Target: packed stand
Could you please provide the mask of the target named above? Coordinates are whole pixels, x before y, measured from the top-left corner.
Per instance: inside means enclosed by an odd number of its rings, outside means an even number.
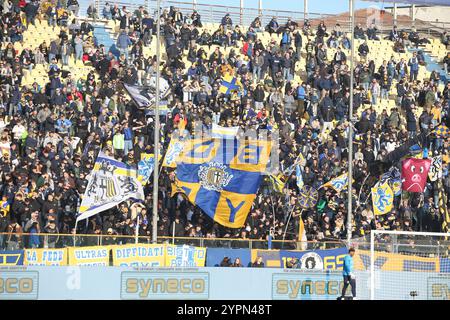
[[[277,241],[298,239],[299,219],[303,218],[308,240],[313,242],[336,241],[347,238],[347,191],[337,192],[330,188],[319,188],[326,182],[348,170],[348,126],[354,126],[353,226],[352,237],[361,237],[376,229],[439,231],[443,222],[438,210],[437,183],[429,184],[423,194],[396,198],[393,212],[383,216],[375,216],[371,207],[370,190],[379,177],[369,175],[370,165],[421,132],[429,132],[449,116],[450,83],[440,90],[441,79],[437,71],[420,80],[419,72],[425,63],[423,50],[410,54],[407,49],[427,44],[415,31],[403,32],[394,27],[385,40],[374,25],[365,30],[359,24],[355,29],[358,56],[355,68],[354,114],[349,116],[349,60],[350,36],[338,23],[330,31],[323,22],[314,28],[308,20],[301,24],[291,20],[280,24],[275,17],[265,26],[258,17],[247,27],[236,25],[228,14],[214,28],[205,26],[198,12],[185,16],[179,9],[172,7],[161,14],[162,56],[161,75],[169,83],[168,112],[162,118],[161,139],[164,153],[173,135],[193,131],[197,122],[209,129],[213,122],[225,127],[234,126],[278,129],[280,134],[280,169],[289,168],[301,152],[306,160],[303,173],[304,184],[319,190],[317,206],[309,211],[300,209],[294,175],[288,179],[282,194],[275,193],[268,179],[263,183],[243,229],[227,229],[214,222],[179,194],[171,198],[172,169],[163,168],[159,181],[158,236],[188,237],[187,243],[194,243],[196,237],[262,240],[253,244],[253,248],[266,248],[270,230]],[[74,0],[55,3],[36,1],[14,3],[8,0],[3,3],[1,17],[0,103],[1,193],[0,232],[11,233],[0,237],[0,248],[54,247],[97,244],[98,236],[103,235],[102,244],[133,242],[138,215],[140,241],[147,242],[151,237],[152,183],[145,187],[146,199],[142,205],[128,201],[75,226],[77,210],[98,152],[103,150],[117,159],[135,166],[143,153],[154,153],[154,116],[136,107],[124,90],[123,84],[148,86],[154,78],[157,66],[155,52],[156,16],[142,7],[134,11],[112,3],[99,10],[90,5],[86,14],[92,19],[107,20],[118,29],[114,48],[110,50],[95,39],[93,22],[78,19],[79,4]],[[449,141],[430,135],[426,143],[431,152],[444,154],[444,189],[449,192]],[[31,29],[30,25],[51,27],[59,30],[51,39],[32,48],[22,40]],[[239,78],[244,88],[240,94],[225,95],[219,92],[220,81],[225,72]],[[380,64],[370,49],[379,43],[408,58],[384,57]],[[40,83],[26,81],[39,64],[47,70]],[[247,243],[240,241],[223,241],[211,239],[209,245],[247,247]],[[21,233],[49,233],[48,237],[22,236]],[[78,67],[87,69],[86,76],[74,76]],[[93,237],[69,237],[56,234],[74,234],[75,232]],[[442,35],[442,43],[448,46],[448,36]],[[450,55],[442,60],[448,69]],[[273,248],[280,248],[282,243],[274,243]],[[296,248],[289,242],[284,248]]]

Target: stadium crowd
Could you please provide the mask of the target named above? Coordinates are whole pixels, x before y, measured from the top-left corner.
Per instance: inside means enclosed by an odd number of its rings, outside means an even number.
[[[319,190],[317,206],[304,211],[298,204],[299,193],[294,173],[287,181],[282,194],[275,192],[267,179],[263,183],[243,229],[229,229],[217,224],[179,194],[171,198],[172,169],[164,167],[160,177],[158,236],[261,239],[253,248],[266,247],[269,231],[273,230],[275,240],[290,239],[298,239],[299,219],[303,218],[308,241],[344,240],[349,231],[354,238],[366,235],[372,229],[440,231],[443,217],[438,210],[438,183],[428,183],[424,193],[404,195],[395,198],[394,209],[385,216],[374,216],[369,190],[380,176],[369,174],[371,164],[424,131],[429,133],[449,116],[450,83],[439,91],[440,76],[436,71],[423,81],[418,80],[418,68],[424,68],[424,53],[420,49],[405,60],[387,56],[381,65],[376,65],[366,40],[356,48],[354,114],[349,116],[350,75],[348,56],[343,52],[351,47],[349,37],[338,24],[330,31],[324,22],[313,28],[309,21],[279,23],[275,17],[265,26],[257,17],[246,31],[226,14],[212,34],[205,28],[198,12],[185,17],[178,8],[164,9],[160,18],[163,50],[162,77],[169,83],[168,112],[162,118],[163,155],[172,136],[186,130],[191,132],[198,121],[207,129],[214,123],[227,127],[234,126],[278,129],[280,134],[279,151],[281,169],[290,167],[300,153],[307,159],[303,171],[304,184]],[[74,234],[78,206],[97,155],[101,149],[127,164],[136,165],[143,153],[153,153],[154,135],[153,116],[135,107],[122,85],[148,85],[156,71],[156,56],[145,54],[156,40],[156,16],[142,7],[135,11],[109,3],[99,12],[91,5],[86,13],[90,18],[114,20],[119,27],[115,50],[110,51],[92,36],[93,28],[91,22],[78,19],[79,4],[76,0],[60,1],[56,4],[34,0],[4,0],[1,7],[0,98],[0,195],[0,232],[10,233],[0,237],[0,248],[63,246],[73,241],[55,234]],[[134,236],[138,214],[140,218],[139,236],[151,236],[152,184],[145,186],[145,200],[142,205],[127,201],[78,225],[77,234],[107,235],[103,243],[117,243],[122,235]],[[347,192],[319,186],[348,170],[348,126],[355,129],[353,188],[350,193],[353,201],[353,230],[346,230]],[[30,24],[38,26],[43,23],[60,28],[61,32],[34,49],[23,43],[23,36]],[[425,145],[432,154],[443,153],[444,191],[450,192],[449,163],[449,141],[429,134]],[[404,34],[394,28],[388,37],[397,52],[426,43],[415,30]],[[39,63],[47,68],[49,82],[23,86],[24,72],[33,70]],[[220,80],[226,72],[240,79],[243,89],[230,95],[220,94]],[[71,58],[93,67],[85,79],[74,79],[68,65]],[[386,41],[374,25],[364,30],[359,24],[354,31],[358,39]],[[38,236],[21,237],[21,233],[50,233],[46,243]],[[390,110],[386,107],[388,99],[395,99],[396,107]],[[13,48],[17,41],[25,46],[20,53]],[[328,59],[327,50],[336,50],[333,59]],[[79,242],[86,245],[95,240],[80,238]],[[268,34],[271,40],[265,44],[261,39]],[[445,68],[449,66],[449,56],[444,58]],[[300,63],[305,63],[305,70],[300,70]],[[449,42],[445,33],[441,40]],[[390,93],[395,84],[394,97]],[[130,238],[119,241],[134,241]]]

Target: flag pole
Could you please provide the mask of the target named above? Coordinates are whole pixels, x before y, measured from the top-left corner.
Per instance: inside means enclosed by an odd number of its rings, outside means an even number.
[[[364,186],[366,181],[369,177],[370,176],[370,172],[369,172],[364,179],[362,184],[358,195],[357,206],[360,207],[360,197]]]
[[[283,246],[284,244],[285,238],[287,231],[290,220],[292,216],[292,214],[295,208],[295,204],[294,204],[290,212],[286,225],[285,230],[283,234]]]
[[[352,179],[353,173],[352,175],[353,167],[352,169],[353,155],[353,128],[352,123],[353,113],[354,75],[354,48],[355,44],[354,37],[354,25],[355,21],[354,12],[354,0],[350,0],[351,30],[351,47],[350,70],[350,86],[349,109],[349,121],[350,119],[349,131],[348,144],[349,142],[348,151],[348,202],[347,225],[347,240],[349,244],[352,236]]]
[[[156,17],[157,21],[156,48],[156,61],[157,65],[156,72],[156,82],[155,117],[154,140],[154,151],[155,159],[159,159],[159,137],[160,125],[159,121],[160,87],[160,14],[161,16],[160,10],[161,0],[157,0],[157,6]],[[152,242],[155,243],[157,242],[157,237],[158,209],[158,182],[159,174],[158,161],[154,161],[153,200],[152,235]]]
[[[135,232],[135,244],[139,244],[138,243],[139,230],[140,218],[138,213],[137,218]]]
[[[76,220],[75,225],[75,231],[73,237],[73,245],[75,248],[76,244],[76,236],[77,228],[78,220]]]
[[[272,221],[273,227],[271,228],[273,231],[273,233],[272,233],[269,228],[269,248],[267,249],[271,249],[272,245],[272,237],[274,237],[274,235],[275,231],[274,231],[276,219],[275,216],[275,210],[272,197],[272,194],[270,194],[270,197],[272,209],[272,213],[273,217]]]

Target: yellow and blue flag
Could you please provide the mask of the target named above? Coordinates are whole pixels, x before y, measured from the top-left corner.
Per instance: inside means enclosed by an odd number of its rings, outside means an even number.
[[[283,193],[285,182],[281,179],[284,178],[282,174],[276,175],[271,174],[269,177],[272,187],[272,188],[275,192],[282,193]]]
[[[347,188],[348,184],[348,173],[345,173],[341,175],[335,178],[334,178],[323,185],[319,188],[326,187],[330,187],[334,189],[335,191],[340,192],[346,188]]]
[[[442,124],[438,126],[431,132],[433,133],[439,138],[444,138],[444,139],[448,138],[449,135],[450,137],[450,130],[446,125]]]
[[[222,77],[221,85],[219,89],[219,92],[224,93],[222,94],[228,95],[232,93],[237,91],[237,92],[241,91],[242,87],[242,85],[238,79],[228,74],[226,74],[226,75]]]
[[[299,190],[298,199],[298,204],[304,209],[308,209],[312,208],[317,204],[318,196],[318,191],[314,188],[310,186],[306,185]]]
[[[162,164],[165,167],[176,168],[177,164],[177,162],[179,159],[184,147],[184,141],[179,137],[172,137],[171,139],[167,150]]]
[[[138,163],[138,179],[142,184],[143,186],[146,185],[150,177],[153,172],[155,163],[154,160],[154,154],[142,153],[141,155],[141,159]],[[159,155],[158,158],[161,159],[161,155]]]
[[[394,193],[393,192],[387,181],[382,184],[378,183],[371,189],[372,197],[373,210],[375,215],[383,215],[388,213],[392,210],[393,206]]]
[[[233,228],[238,228],[242,227],[252,206],[261,181],[262,175],[266,170],[270,155],[270,142],[257,140],[243,140],[211,139],[194,139],[186,141],[181,158],[177,166],[175,183],[177,190],[181,190],[186,195],[190,202],[198,206],[215,221],[222,225]]]

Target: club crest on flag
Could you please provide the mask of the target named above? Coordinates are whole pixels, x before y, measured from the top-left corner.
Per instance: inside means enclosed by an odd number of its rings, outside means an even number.
[[[77,221],[88,218],[93,215],[113,207],[126,200],[133,198],[140,200],[144,200],[144,195],[142,186],[137,177],[138,175],[136,169],[112,158],[100,152],[98,156],[92,172],[89,179],[79,210],[80,215],[77,217]]]
[[[223,190],[223,187],[227,186],[233,177],[233,175],[227,172],[227,167],[224,165],[216,162],[212,162],[205,165],[200,166],[199,170],[198,175],[200,179],[200,183],[205,189],[220,192]]]
[[[112,200],[120,193],[117,186],[118,184],[114,175],[114,171],[115,171],[117,167],[111,164],[111,162],[107,160],[103,160],[100,165],[99,170],[94,174],[92,182],[87,189],[87,195],[92,197],[93,195],[94,203],[100,205],[112,198]],[[97,186],[101,186],[98,191]]]
[[[373,207],[375,215],[382,215],[387,213],[391,211],[393,206],[393,200],[394,196],[392,190],[387,182],[383,183],[385,184],[380,185],[376,185],[372,190],[372,199]]]

